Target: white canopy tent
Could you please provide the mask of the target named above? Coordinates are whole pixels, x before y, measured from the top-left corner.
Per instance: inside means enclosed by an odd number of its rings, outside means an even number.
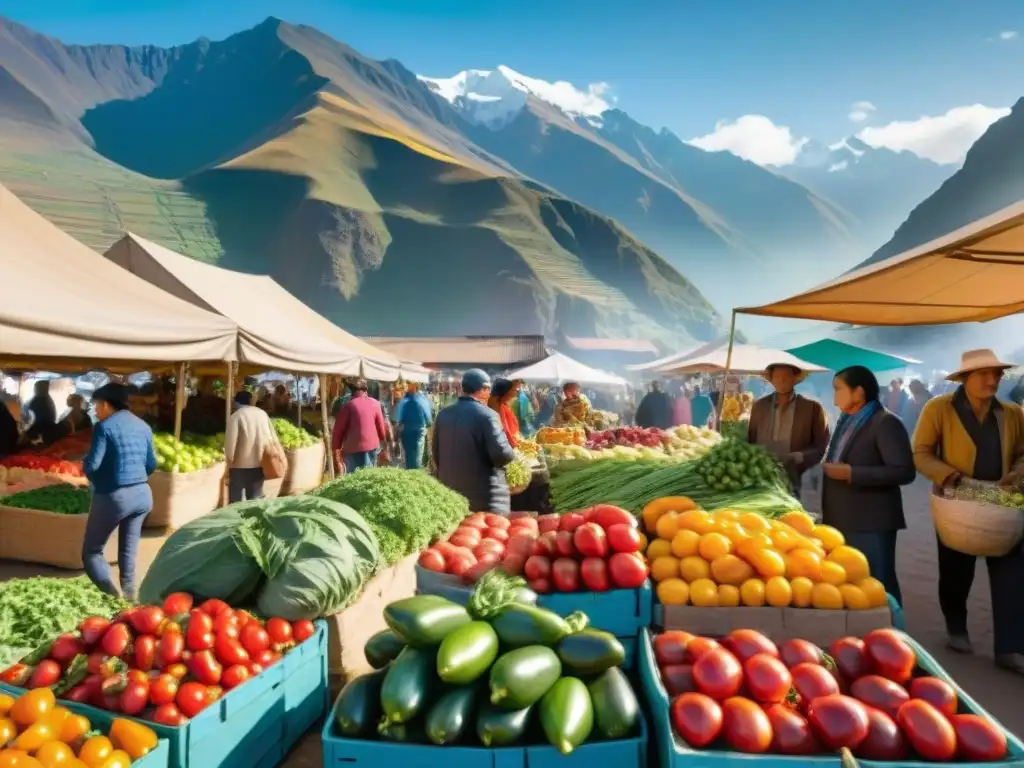
[[[601,386],[627,386],[628,382],[619,376],[586,366],[556,351],[545,359],[534,364],[512,372],[507,375],[509,379],[560,385],[572,382],[582,385]]]
[[[789,365],[809,373],[825,372],[827,369],[796,357],[788,352],[744,344],[731,347],[722,344],[709,351],[700,351],[665,364],[657,372],[677,375],[699,373],[729,373],[739,375],[761,375],[769,365]]]

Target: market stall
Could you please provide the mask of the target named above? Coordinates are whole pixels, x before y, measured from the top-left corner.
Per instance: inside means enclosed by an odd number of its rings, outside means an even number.
[[[559,386],[570,382],[590,386],[628,387],[628,382],[621,377],[582,364],[560,353],[556,352],[544,359],[532,365],[512,371],[506,377],[513,380],[519,380],[532,383],[544,383]]]
[[[857,365],[863,366],[874,372],[893,371],[920,364],[920,360],[877,351],[829,338],[825,338],[811,343],[789,349],[785,352],[798,358],[823,367],[831,371],[839,371],[850,366]]]

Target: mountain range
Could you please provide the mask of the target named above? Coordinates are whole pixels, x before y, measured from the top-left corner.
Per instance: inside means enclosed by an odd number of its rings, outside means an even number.
[[[720,335],[728,308],[790,293],[849,269],[885,242],[911,209],[956,170],[904,153],[872,148],[855,140],[805,147],[796,163],[780,170],[693,146],[666,129],[654,130],[607,103],[599,93],[529,78],[506,67],[468,71],[446,78],[418,76],[394,60],[374,61],[313,28],[271,19],[222,41],[200,40],[174,48],[66,44],[0,17],[0,181],[79,240],[102,251],[127,229],[198,259],[245,271],[269,273],[303,301],[354,333],[372,335],[544,334],[652,339],[667,349]]]

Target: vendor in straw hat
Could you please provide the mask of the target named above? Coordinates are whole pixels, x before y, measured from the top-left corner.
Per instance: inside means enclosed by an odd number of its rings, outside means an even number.
[[[748,439],[750,443],[764,446],[782,461],[789,475],[794,494],[798,494],[803,473],[820,462],[825,454],[830,438],[827,416],[820,403],[796,393],[793,388],[807,377],[807,372],[787,363],[768,365],[763,376],[773,387],[774,393],[758,399],[752,406],[748,429]]]
[[[995,395],[1005,371],[1012,367],[986,348],[964,352],[958,369],[946,378],[959,385],[953,393],[933,398],[923,407],[913,438],[915,467],[939,488],[953,488],[967,478],[1004,485],[1017,485],[1024,477],[1024,415],[1016,404],[999,402]],[[1024,582],[1024,550],[1019,546],[1007,556],[987,558],[991,588],[996,664],[1024,675],[1024,613],[1017,602],[1019,589]],[[949,648],[969,654],[972,648],[967,629],[967,600],[974,577],[976,557],[946,547],[938,541],[939,601],[947,626]]]

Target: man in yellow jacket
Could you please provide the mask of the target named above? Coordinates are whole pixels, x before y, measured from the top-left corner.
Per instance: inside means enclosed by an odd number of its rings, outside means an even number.
[[[965,479],[1015,486],[1024,481],[1024,415],[1018,405],[997,401],[996,393],[1003,375],[1012,366],[999,360],[991,350],[979,349],[964,353],[958,370],[946,377],[960,385],[953,393],[933,398],[924,405],[913,438],[915,467],[935,484],[937,492],[955,487]],[[986,557],[990,580],[996,664],[1024,675],[1024,611],[1020,610],[1017,593],[1024,584],[1024,549],[1020,545],[1003,557]],[[938,540],[939,601],[946,622],[949,648],[968,654],[972,649],[967,629],[967,601],[974,577],[976,557],[949,548]]]

